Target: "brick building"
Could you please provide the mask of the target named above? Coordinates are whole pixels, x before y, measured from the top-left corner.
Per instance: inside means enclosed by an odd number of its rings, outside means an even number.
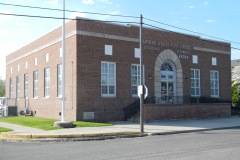
[[[164,119],[193,118],[230,116],[230,103],[221,103],[231,101],[231,75],[230,44],[223,42],[202,39],[193,35],[188,35],[149,28],[143,28],[144,83],[148,88],[148,96],[145,107],[145,120]],[[76,21],[71,21],[66,24],[66,119],[71,120],[91,120],[98,121],[121,120],[138,113],[130,110],[138,108],[137,86],[139,83],[139,26],[125,25],[127,26],[82,19]],[[6,61],[6,96],[9,100],[16,99],[15,103],[18,107],[20,111],[27,107],[34,111],[38,117],[60,118],[61,104],[61,28],[58,28],[7,56]],[[208,103],[215,102],[211,105]]]

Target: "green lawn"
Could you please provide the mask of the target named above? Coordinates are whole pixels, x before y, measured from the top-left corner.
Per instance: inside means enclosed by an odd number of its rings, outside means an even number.
[[[27,116],[28,117],[22,116],[16,116],[14,117],[8,117],[0,118],[0,122],[4,122],[21,125],[30,127],[37,128],[45,130],[52,130],[59,129],[61,128],[55,127],[54,128],[53,123],[60,120],[50,119],[42,118]],[[107,123],[98,123],[90,122],[76,121],[72,123],[77,127],[95,127],[106,126],[110,126],[113,124]]]
[[[11,129],[0,127],[0,133],[2,132],[6,132],[13,131]]]

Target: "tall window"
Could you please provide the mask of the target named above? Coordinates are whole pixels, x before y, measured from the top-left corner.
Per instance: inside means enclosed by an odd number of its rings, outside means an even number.
[[[219,97],[219,78],[218,71],[210,71],[210,84],[211,96],[214,97]]]
[[[18,75],[16,78],[16,98],[18,99],[20,96],[20,80]]]
[[[200,70],[196,69],[191,69],[191,96],[200,96]]]
[[[59,63],[58,68],[57,73],[58,71],[57,75],[58,73],[58,77],[57,77],[58,79],[57,84],[58,82],[57,87],[58,85],[57,92],[58,97],[60,97],[62,96],[62,65],[60,64]]]
[[[140,83],[140,65],[132,65],[131,68],[131,76],[132,90],[132,95],[134,95],[134,96],[138,94],[138,86]]]
[[[49,97],[50,95],[50,68],[45,68],[44,71],[44,95],[45,97]]]
[[[104,96],[115,96],[116,94],[116,64],[111,62],[102,62],[101,65],[101,94]]]
[[[24,74],[24,97],[27,98],[28,98],[28,74]]]
[[[34,71],[33,74],[33,97],[36,98],[38,97],[38,71]]]
[[[13,98],[13,81],[11,77],[10,79],[10,83],[9,87],[10,85],[9,90],[9,97],[12,98]]]

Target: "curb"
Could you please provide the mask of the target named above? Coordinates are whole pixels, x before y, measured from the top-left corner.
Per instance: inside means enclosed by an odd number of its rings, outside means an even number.
[[[161,135],[171,135],[175,134],[188,133],[201,132],[208,131],[221,130],[232,129],[236,129],[240,128],[240,126],[234,126],[230,127],[223,127],[217,128],[205,129],[189,130],[176,131],[170,132],[163,132],[151,133],[147,134],[150,136]]]
[[[105,133],[87,134],[69,134],[57,135],[53,135],[41,134],[43,135],[37,134],[14,134],[6,132],[2,132],[4,133],[0,133],[0,138],[5,139],[51,139],[74,138],[85,138],[108,137],[134,137],[145,136],[143,135],[142,135],[138,132],[121,132]]]
[[[37,134],[14,134],[10,132],[4,132],[0,133],[0,140],[15,141],[38,141],[45,142],[58,141],[56,142],[65,141],[82,141],[101,140],[111,139],[122,138],[128,138],[143,137],[148,136],[165,135],[169,135],[187,133],[201,132],[208,131],[218,130],[235,129],[240,129],[240,126],[234,126],[230,127],[224,127],[205,129],[186,130],[176,131],[160,132],[152,133],[148,133],[140,134],[140,132],[116,132],[106,133],[86,134],[69,134],[57,135],[53,135],[41,134],[43,135]]]

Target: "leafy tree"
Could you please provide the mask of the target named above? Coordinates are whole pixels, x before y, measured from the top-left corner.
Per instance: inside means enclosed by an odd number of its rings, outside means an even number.
[[[0,97],[4,97],[5,95],[5,83],[1,78],[0,80]]]
[[[239,107],[240,105],[240,83],[233,83],[232,86],[232,103],[234,107]]]

